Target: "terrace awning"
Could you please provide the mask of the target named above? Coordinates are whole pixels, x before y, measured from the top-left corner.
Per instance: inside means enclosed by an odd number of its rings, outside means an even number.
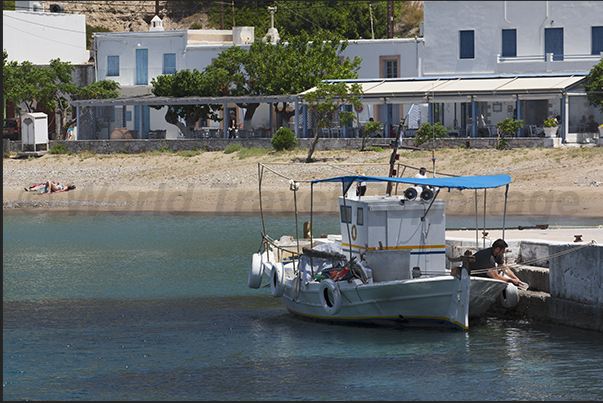
[[[378,79],[332,80],[332,82],[360,83],[363,90],[362,100],[366,102],[372,99],[381,102],[385,101],[390,104],[418,102],[467,102],[472,98],[477,101],[512,99],[544,99],[559,98],[569,89],[579,84],[585,79],[586,73],[582,74],[549,76],[470,77],[391,79]],[[311,89],[299,95],[313,91]]]

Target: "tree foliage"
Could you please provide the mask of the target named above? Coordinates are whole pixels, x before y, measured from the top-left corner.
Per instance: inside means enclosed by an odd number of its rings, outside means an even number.
[[[264,37],[270,27],[271,18],[267,6],[276,6],[277,10],[274,19],[274,23],[281,36],[288,37],[297,36],[304,33],[314,36],[324,31],[328,31],[345,39],[371,39],[374,34],[374,39],[382,39],[387,37],[387,1],[275,1],[268,4],[264,1],[240,1],[234,2],[234,18],[236,26],[254,26],[256,38]],[[422,6],[418,2],[404,1],[394,1],[394,8],[395,19],[399,28],[395,36],[408,37],[415,34],[423,17]],[[209,24],[214,28],[220,28],[223,22],[223,29],[231,29],[233,25],[233,6],[226,3],[213,2],[208,9]],[[371,31],[371,13],[373,26]]]
[[[448,137],[447,130],[440,122],[436,122],[435,124],[425,123],[418,129],[414,140],[416,147],[432,139]]]
[[[370,121],[365,124],[364,128],[364,132],[362,138],[361,151],[364,151],[366,142],[367,139],[371,137],[375,134],[382,130],[382,126],[381,122],[377,121]]]
[[[599,108],[603,113],[603,58],[599,63],[594,66],[586,77],[585,87],[590,104]]]
[[[184,70],[172,75],[164,75],[152,80],[153,94],[160,96],[206,96],[210,97],[231,96],[252,96],[297,94],[315,86],[322,80],[331,78],[336,79],[356,78],[361,61],[359,57],[352,60],[345,58],[341,63],[339,57],[347,45],[347,41],[340,41],[328,33],[322,33],[313,38],[304,33],[287,41],[282,39],[275,44],[267,43],[260,40],[256,41],[247,49],[237,46],[233,46],[224,51],[201,72]],[[166,121],[176,125],[186,134],[198,119],[220,120],[218,112],[222,109],[222,105],[173,105],[168,107]],[[242,104],[238,105],[247,110],[244,119],[244,128],[248,128],[259,104]],[[282,122],[287,122],[296,113],[286,105],[275,105]]]
[[[313,91],[306,94],[303,97],[304,102],[308,104],[309,110],[317,124],[317,129],[309,150],[306,162],[311,162],[313,153],[320,136],[320,129],[329,126],[336,122],[341,126],[345,126],[350,124],[357,118],[353,110],[358,109],[362,104],[360,98],[362,94],[362,89],[361,85],[356,83],[349,85],[344,82],[323,82],[319,83]],[[348,104],[353,109],[349,110],[343,106]]]
[[[151,83],[153,86],[152,93],[157,96],[183,97],[190,96],[216,96],[215,88],[220,91],[222,87],[212,87],[215,83],[210,75],[201,73],[196,68],[192,71],[185,69],[177,72],[173,75],[162,75],[152,79]],[[169,123],[176,125],[186,136],[199,119],[206,119],[219,120],[218,111],[222,109],[221,105],[202,104],[188,105],[167,105],[167,111],[164,119]],[[151,106],[156,109],[160,109],[164,106]]]
[[[56,125],[56,139],[64,139],[68,127],[75,123],[75,119],[69,120],[73,111],[69,101],[77,98],[81,99],[98,98],[113,98],[118,96],[119,83],[107,80],[100,81],[80,89],[73,81],[72,74],[76,68],[69,62],[62,62],[59,58],[51,60],[49,66],[37,66],[28,61],[24,61],[20,64],[15,61],[8,61],[8,53],[3,51],[3,93],[5,101],[12,103],[20,115],[22,111],[21,105],[25,107],[26,112],[33,112],[44,108],[57,114]]]
[[[280,151],[293,148],[297,144],[297,140],[294,132],[290,129],[285,127],[280,127],[276,132],[272,138],[271,143],[273,147],[276,151]]]

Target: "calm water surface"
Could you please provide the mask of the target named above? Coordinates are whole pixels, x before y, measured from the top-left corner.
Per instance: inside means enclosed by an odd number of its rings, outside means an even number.
[[[322,324],[289,316],[279,300],[271,297],[269,288],[248,289],[247,276],[251,254],[260,248],[261,221],[258,217],[162,216],[102,216],[7,215],[3,216],[3,400],[481,400],[601,400],[603,396],[603,339],[599,333],[558,326],[486,318],[468,332]],[[268,217],[265,222],[271,236],[293,234],[294,217]],[[315,219],[314,233],[337,232],[336,218]],[[463,218],[451,218],[448,227],[474,225]],[[556,225],[592,225],[592,221],[561,220]],[[525,220],[508,221],[507,225],[526,225]]]

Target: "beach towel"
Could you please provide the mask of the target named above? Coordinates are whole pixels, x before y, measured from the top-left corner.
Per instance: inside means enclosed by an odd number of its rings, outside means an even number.
[[[65,192],[70,190],[75,189],[75,185],[72,185],[68,183],[63,185],[59,185],[57,186],[61,188],[57,190],[49,192],[45,189],[38,191],[39,194],[43,194],[48,193],[52,194],[54,193]]]

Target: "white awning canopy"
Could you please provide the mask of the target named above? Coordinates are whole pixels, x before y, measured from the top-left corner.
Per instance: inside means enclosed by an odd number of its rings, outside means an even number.
[[[469,77],[447,78],[380,79],[362,80],[332,80],[335,82],[360,83],[363,90],[362,101],[369,104],[372,99],[377,103],[384,103],[394,104],[414,102],[469,102],[472,98],[477,101],[482,101],[528,99],[548,99],[559,98],[571,88],[575,86],[585,79],[586,74],[581,74],[558,76],[521,76],[499,77]],[[311,89],[299,95],[302,95],[313,90]]]

